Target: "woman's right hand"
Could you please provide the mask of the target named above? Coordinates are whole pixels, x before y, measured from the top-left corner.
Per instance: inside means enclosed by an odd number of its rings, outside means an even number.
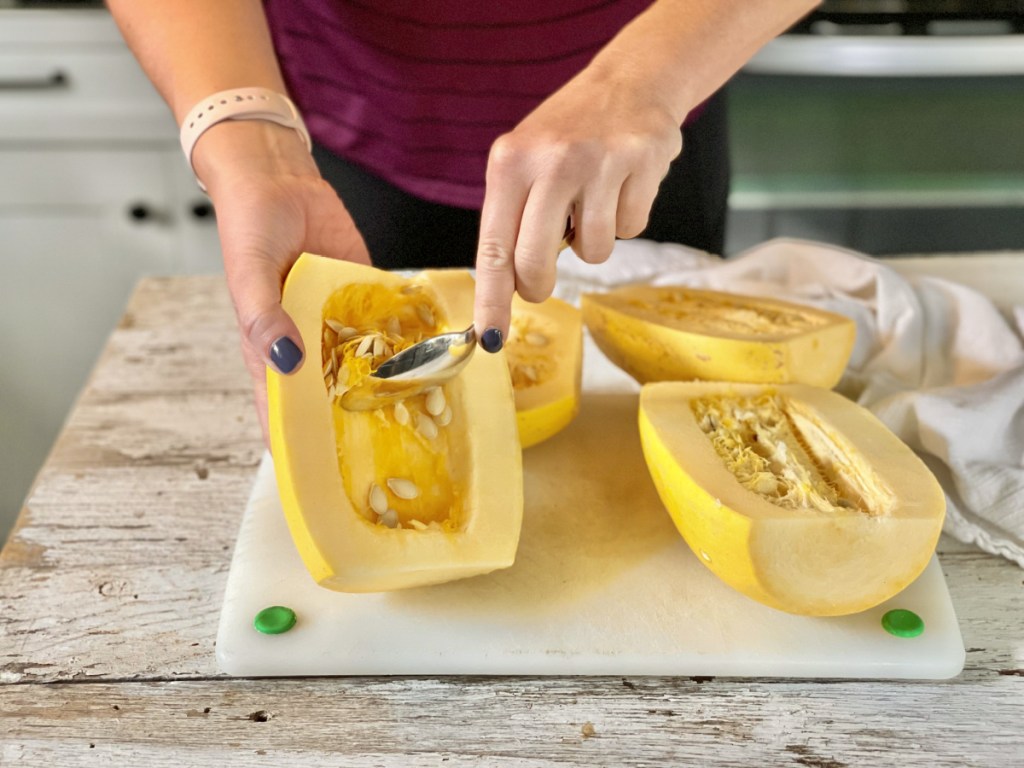
[[[305,251],[353,262],[371,263],[365,244],[338,195],[321,177],[300,136],[294,130],[263,121],[229,121],[213,126],[197,141],[192,158],[197,175],[205,183],[214,204],[226,275],[240,333],[244,360],[252,380],[256,404],[265,441],[269,444],[267,414],[266,365],[286,374],[293,373],[301,366],[306,352],[296,326],[280,305],[284,280],[298,256]]]

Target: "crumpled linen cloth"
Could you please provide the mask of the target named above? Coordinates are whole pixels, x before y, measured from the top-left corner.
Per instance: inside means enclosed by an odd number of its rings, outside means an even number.
[[[775,239],[727,260],[681,246],[640,240],[618,242],[611,258],[604,265],[586,265],[568,253],[559,258],[556,295],[575,304],[581,292],[598,292],[629,284],[680,285],[771,297],[805,303],[848,316],[857,323],[857,339],[847,370],[836,390],[869,409],[922,458],[939,480],[947,495],[946,533],[1024,566],[1024,297],[1008,319],[987,297],[967,287],[932,276],[903,276],[881,260],[837,247],[807,241]],[[599,389],[622,388],[627,377],[602,359],[589,383]],[[589,339],[585,355],[601,355]]]

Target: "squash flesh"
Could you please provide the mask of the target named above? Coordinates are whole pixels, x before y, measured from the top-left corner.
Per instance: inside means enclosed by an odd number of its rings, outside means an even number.
[[[700,560],[726,583],[757,601],[788,612],[805,615],[842,615],[866,610],[897,594],[917,577],[929,561],[941,530],[946,501],[940,486],[918,457],[863,408],[828,390],[800,385],[785,385],[772,389],[757,385],[710,383],[662,383],[645,385],[641,394],[640,429],[645,458],[659,493],[680,533]]]
[[[463,524],[462,492],[457,463],[449,459],[464,453],[457,444],[460,433],[458,420],[452,429],[417,430],[419,420],[432,419],[425,406],[426,394],[400,401],[410,418],[404,424],[397,421],[393,404],[372,411],[348,411],[340,406],[340,392],[332,406],[339,470],[352,508],[371,522],[380,523],[379,516],[369,505],[369,490],[373,484],[387,491],[387,479],[400,478],[413,482],[420,494],[414,499],[404,499],[388,493],[388,506],[397,513],[397,526],[436,525],[454,531]],[[328,299],[324,307],[322,359],[336,365],[344,385],[354,385],[377,368],[387,358],[383,355],[357,356],[362,339],[381,335],[389,341],[387,357],[447,327],[443,312],[424,285],[413,283],[398,291],[378,285],[362,284],[345,286]],[[355,335],[342,341],[327,322],[357,331]],[[441,387],[447,399],[451,387]]]
[[[550,298],[540,303],[528,303],[516,295],[513,300],[509,337],[505,347],[515,394],[520,441],[523,448],[528,448],[552,437],[571,423],[579,409],[582,375],[582,318],[579,309],[556,298]]]
[[[582,295],[583,319],[599,348],[617,365],[640,382],[698,380],[773,383],[799,382],[830,388],[839,382],[852,352],[856,329],[853,321],[840,315],[789,302],[681,287],[633,286],[608,292]]]

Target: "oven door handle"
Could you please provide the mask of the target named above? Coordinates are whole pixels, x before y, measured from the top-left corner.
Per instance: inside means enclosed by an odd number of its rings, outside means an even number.
[[[823,36],[786,34],[770,42],[749,61],[743,71],[755,74],[818,76],[883,77],[1006,76],[1024,75],[1024,35],[903,37]]]

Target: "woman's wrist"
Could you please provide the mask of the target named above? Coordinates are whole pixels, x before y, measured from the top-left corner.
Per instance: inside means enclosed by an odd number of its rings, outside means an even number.
[[[624,27],[594,58],[588,68],[616,81],[621,93],[633,93],[636,100],[665,110],[681,123],[691,111],[718,90],[760,47],[795,23],[821,0],[724,0],[696,3],[686,0],[658,0]]]
[[[196,175],[209,190],[215,189],[226,179],[242,176],[290,174],[295,175],[318,174],[316,166],[302,137],[294,129],[263,120],[238,120],[219,123],[206,130],[196,143],[192,153],[192,162]]]

